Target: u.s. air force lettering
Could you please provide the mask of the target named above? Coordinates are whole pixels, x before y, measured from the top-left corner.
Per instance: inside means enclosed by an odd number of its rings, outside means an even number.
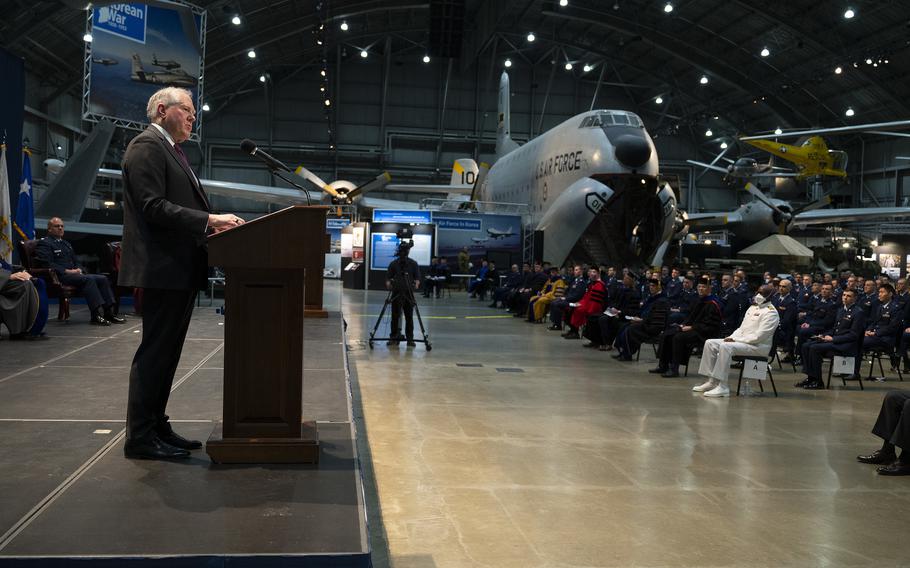
[[[582,167],[583,161],[583,151],[579,150],[555,155],[540,162],[537,167],[535,173],[535,179],[539,179],[550,176],[555,173],[560,173],[578,170]]]

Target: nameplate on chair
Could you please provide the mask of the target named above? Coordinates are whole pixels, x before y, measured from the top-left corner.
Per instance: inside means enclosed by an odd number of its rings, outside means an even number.
[[[747,359],[742,363],[744,364],[742,377],[747,379],[760,380],[765,380],[768,364],[765,360],[751,359]]]
[[[838,355],[834,355],[832,362],[832,373],[840,375],[851,375],[854,373],[855,359],[854,357],[847,357]]]

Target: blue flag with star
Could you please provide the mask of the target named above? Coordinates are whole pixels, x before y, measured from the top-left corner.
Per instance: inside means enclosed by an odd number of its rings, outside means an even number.
[[[30,163],[30,150],[26,148],[22,150],[24,154],[21,180],[18,197],[17,208],[15,219],[15,224],[20,237],[26,240],[35,239],[34,207],[32,189],[32,179]]]

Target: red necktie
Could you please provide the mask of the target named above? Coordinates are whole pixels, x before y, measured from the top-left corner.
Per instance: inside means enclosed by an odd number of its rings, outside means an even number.
[[[173,147],[179,158],[181,162],[188,170],[192,171],[192,169],[185,154],[179,144],[174,143]]]

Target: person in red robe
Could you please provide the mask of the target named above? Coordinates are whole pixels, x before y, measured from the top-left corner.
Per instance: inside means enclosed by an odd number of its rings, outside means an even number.
[[[593,266],[588,271],[589,282],[587,286],[585,294],[577,304],[570,304],[571,312],[569,319],[569,331],[562,336],[567,339],[580,339],[578,329],[586,323],[589,316],[602,312],[604,309],[607,297],[607,291],[605,286],[600,277],[599,267]]]

